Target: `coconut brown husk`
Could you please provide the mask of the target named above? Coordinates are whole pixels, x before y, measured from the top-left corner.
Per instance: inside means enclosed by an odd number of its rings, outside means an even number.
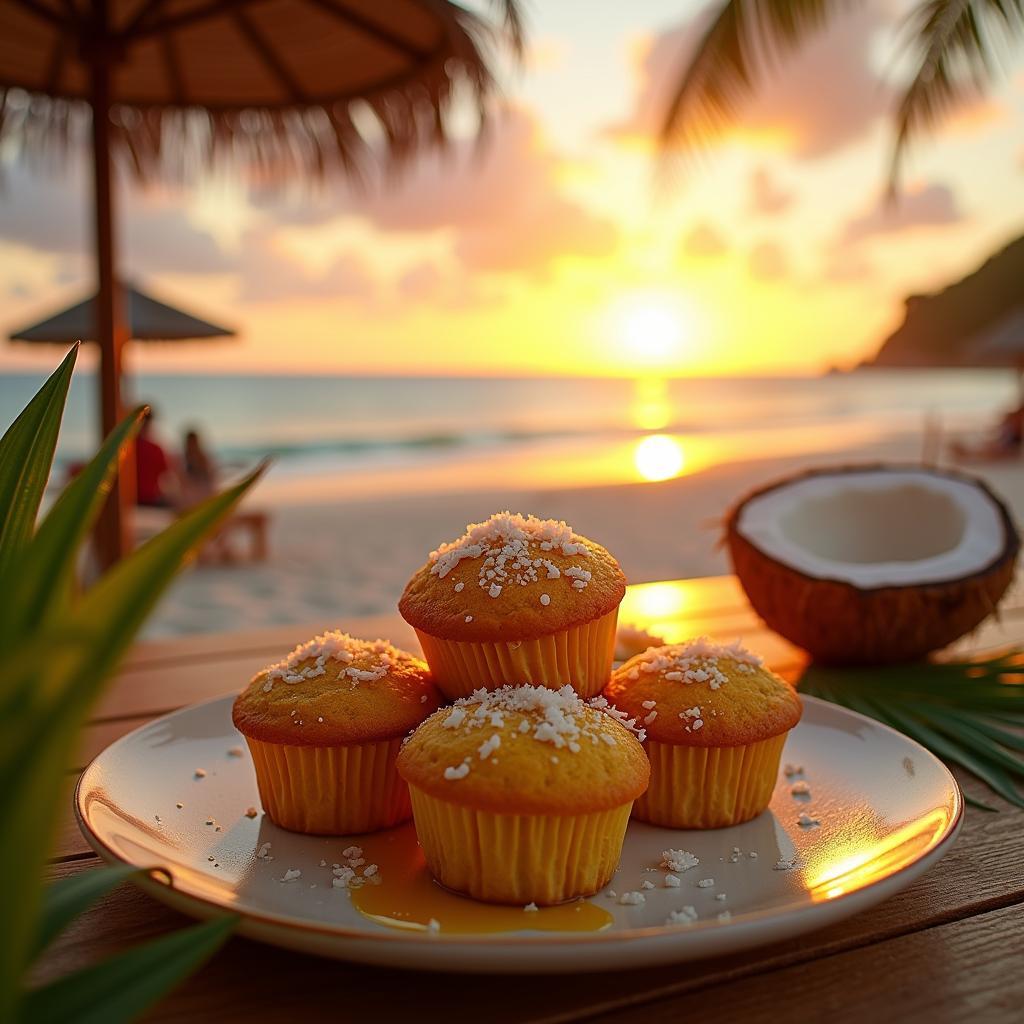
[[[840,580],[814,578],[767,555],[737,531],[736,524],[745,505],[754,498],[809,477],[869,471],[920,472],[921,466],[875,464],[821,468],[794,475],[750,493],[729,511],[726,523],[726,540],[734,570],[752,606],[768,626],[824,664],[839,665],[889,664],[920,659],[960,638],[993,614],[1013,579],[1021,540],[1005,504],[979,479],[959,472],[928,470],[937,476],[961,480],[982,489],[998,510],[1006,534],[1002,552],[995,560],[968,576],[935,583],[864,588]]]

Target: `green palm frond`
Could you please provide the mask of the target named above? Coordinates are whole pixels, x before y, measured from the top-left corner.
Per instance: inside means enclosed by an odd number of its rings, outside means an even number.
[[[150,611],[182,565],[230,513],[262,472],[262,466],[236,485],[198,505],[137,550],[83,592],[77,582],[78,555],[110,489],[121,452],[137,431],[143,410],[138,409],[117,426],[95,456],[39,520],[39,511],[50,472],[76,353],[74,349],[0,439],[0,593],[0,647],[5,665],[0,677],[0,777],[18,782],[0,789],[0,816],[6,835],[0,846],[0,904],[4,909],[4,940],[0,945],[0,1021],[99,1020],[116,1024],[136,1016],[219,947],[235,923],[227,918],[167,936],[49,984],[25,992],[24,976],[35,955],[82,909],[136,872],[114,869],[90,872],[66,883],[43,898],[41,880],[55,832],[68,755],[85,720]]]
[[[812,34],[850,6],[849,0],[727,0],[706,30],[684,69],[661,124],[662,145],[694,148],[734,120],[741,102],[754,92],[766,71],[776,66],[781,58],[797,50]],[[915,73],[894,109],[895,135],[889,175],[890,191],[894,190],[904,155],[911,140],[935,128],[955,105],[988,89],[998,69],[998,52],[1024,35],[1024,0],[923,0],[908,16],[903,48],[913,59]]]
[[[740,102],[754,91],[764,70],[798,47],[812,34],[823,27],[832,15],[848,6],[847,0],[728,0],[702,36],[679,82],[662,122],[661,135],[664,144],[692,145],[718,130],[735,117]]]
[[[966,769],[1007,802],[1024,808],[1024,651],[1014,650],[965,661],[953,661],[864,669],[834,669],[809,666],[798,684],[801,693],[817,696],[872,717],[905,733],[946,761]],[[988,811],[995,808],[968,795],[969,802]]]
[[[890,189],[895,186],[902,158],[910,141],[922,132],[932,130],[953,107],[970,96],[985,92],[997,70],[996,46],[1024,33],[1024,0],[926,0],[908,17],[906,49],[916,57],[916,73],[897,106],[894,144],[890,174]]]

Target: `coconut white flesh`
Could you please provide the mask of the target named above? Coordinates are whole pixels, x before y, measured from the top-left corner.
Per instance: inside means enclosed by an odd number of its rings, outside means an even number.
[[[738,532],[766,555],[810,577],[842,580],[861,588],[912,585],[965,578],[992,563],[1005,550],[1005,528],[997,506],[984,490],[966,481],[921,471],[871,471],[810,476],[751,499],[742,509],[736,525]]]

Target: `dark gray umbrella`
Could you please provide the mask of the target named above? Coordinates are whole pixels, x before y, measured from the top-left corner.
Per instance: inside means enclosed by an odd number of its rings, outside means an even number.
[[[118,290],[123,304],[121,316],[127,338],[140,341],[186,341],[236,336],[236,330],[214,324],[160,301],[129,284]],[[79,339],[92,342],[96,340],[96,296],[94,295],[39,322],[11,333],[8,340],[21,342],[70,344]]]

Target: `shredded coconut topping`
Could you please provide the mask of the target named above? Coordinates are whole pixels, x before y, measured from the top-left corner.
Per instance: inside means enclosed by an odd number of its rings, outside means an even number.
[[[500,735],[496,733],[490,736],[478,749],[478,753],[481,760],[486,760],[500,746],[501,740]]]
[[[445,768],[444,773],[444,779],[451,781],[456,781],[464,778],[469,774],[470,768],[468,763],[464,762],[457,766],[450,766]]]
[[[691,904],[676,910],[671,911],[665,923],[669,925],[691,925],[698,920],[698,914],[695,908]]]
[[[700,861],[696,856],[688,851],[677,849],[669,849],[662,852],[662,858],[660,866],[674,872],[682,873],[698,865]]]
[[[641,743],[646,739],[646,729],[636,726],[636,719],[628,717],[627,713],[609,703],[607,699],[599,695],[588,702],[589,706],[602,711],[617,721],[627,729],[635,734]],[[614,743],[614,737],[607,738]]]
[[[650,649],[640,655],[627,674],[628,679],[637,680],[643,674],[663,673],[665,679],[689,685],[706,683],[711,690],[718,690],[727,680],[727,676],[719,665],[719,659],[732,661],[738,670],[749,672],[762,665],[762,659],[744,648],[738,641],[729,645],[715,644],[704,636],[686,643]]]
[[[263,690],[268,693],[278,679],[290,685],[325,676],[328,659],[346,666],[339,673],[339,680],[347,678],[353,687],[362,682],[371,682],[384,678],[395,664],[397,652],[391,644],[381,638],[371,642],[355,638],[341,631],[334,630],[321,635],[295,648],[282,660],[268,667]],[[369,668],[360,669],[351,663],[358,658],[367,660]]]
[[[589,557],[590,552],[583,540],[563,521],[545,520],[506,511],[495,515],[482,523],[470,524],[462,537],[442,545],[430,554],[431,574],[443,579],[464,560],[480,561],[476,582],[495,600],[511,584],[525,586],[543,579],[550,580],[565,576],[572,589],[582,591],[591,582],[592,573],[582,565],[574,565],[562,570],[542,553],[557,551],[566,557]],[[550,595],[542,595],[540,604],[547,606],[550,602]],[[459,593],[465,584],[461,581],[454,586]]]
[[[556,750],[579,754],[585,743],[616,745],[616,737],[607,730],[600,717],[587,714],[588,709],[601,711],[635,733],[642,742],[645,735],[643,729],[637,729],[634,722],[600,696],[586,703],[568,684],[558,690],[525,684],[519,686],[507,685],[492,691],[478,689],[469,696],[457,699],[441,723],[442,728],[465,731],[489,728],[495,731],[483,739],[477,750],[479,759],[497,761],[492,755],[502,745],[501,730],[513,724],[505,722],[507,714],[522,716],[509,736],[514,739],[521,734],[539,742],[549,744]],[[471,765],[466,761],[461,764],[444,768],[444,778],[452,781],[466,778]],[[557,757],[551,756],[552,763],[558,763]]]

